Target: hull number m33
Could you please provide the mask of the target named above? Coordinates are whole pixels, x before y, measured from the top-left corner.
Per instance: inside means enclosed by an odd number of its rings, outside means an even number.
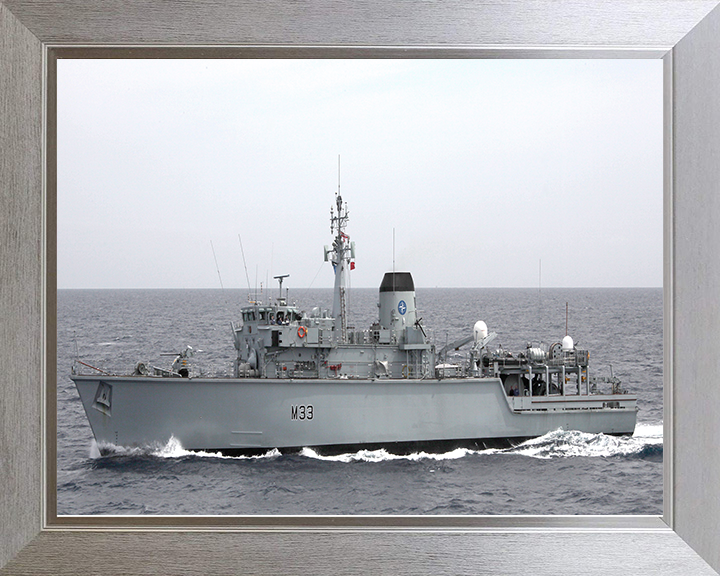
[[[291,405],[291,420],[312,420],[314,415],[313,405]]]

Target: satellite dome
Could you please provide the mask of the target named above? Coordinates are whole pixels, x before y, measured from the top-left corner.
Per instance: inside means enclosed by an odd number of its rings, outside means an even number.
[[[475,343],[476,342],[488,336],[488,330],[487,326],[485,322],[480,320],[476,322],[473,328],[473,334]]]

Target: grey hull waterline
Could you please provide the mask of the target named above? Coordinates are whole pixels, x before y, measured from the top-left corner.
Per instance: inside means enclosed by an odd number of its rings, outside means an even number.
[[[235,453],[295,452],[306,446],[324,454],[367,448],[385,448],[397,454],[427,449],[480,448],[517,443],[558,429],[631,436],[636,424],[637,396],[624,390],[617,378],[590,375],[588,351],[577,348],[569,335],[552,343],[530,344],[518,354],[491,346],[497,336],[480,320],[468,329],[468,336],[437,349],[417,312],[414,282],[410,272],[386,272],[379,287],[379,317],[367,330],[357,331],[347,323],[346,278],[355,263],[355,247],[347,235],[348,211],[339,193],[331,213],[333,244],[325,247],[325,260],[331,262],[335,275],[333,309],[303,311],[283,297],[281,275],[279,297],[265,301],[250,293],[238,324],[231,323],[231,336],[237,353],[231,376],[218,378],[196,375],[191,346],[175,356],[172,366],[163,369],[141,361],[126,375],[110,374],[76,357],[71,374],[98,446],[103,454],[115,447],[162,447],[174,438],[186,450]]]

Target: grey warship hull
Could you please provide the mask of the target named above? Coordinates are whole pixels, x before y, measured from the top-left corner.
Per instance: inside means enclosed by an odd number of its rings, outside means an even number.
[[[145,446],[162,445],[174,437],[185,449],[245,453],[263,452],[275,448],[283,452],[293,452],[302,447],[312,447],[325,454],[351,448],[383,446],[395,451],[412,451],[431,446],[469,446],[484,447],[504,442],[518,442],[559,428],[620,435],[633,433],[636,415],[634,396],[628,395],[619,403],[616,396],[528,397],[508,397],[499,378],[467,378],[432,380],[369,380],[166,378],[77,375],[74,379],[98,445]]]
[[[231,324],[233,343],[237,352],[231,378],[196,377],[190,358],[195,354],[191,346],[177,354],[170,370],[139,362],[131,375],[112,375],[77,359],[71,373],[98,445],[145,446],[165,445],[172,437],[188,450],[252,451],[287,450],[310,447],[325,451],[360,446],[405,449],[431,445],[455,446],[518,441],[561,428],[591,433],[632,434],[635,426],[637,398],[621,388],[618,380],[589,376],[589,351],[577,348],[569,335],[553,344],[528,344],[526,350],[517,354],[489,346],[497,337],[482,320],[474,323],[472,334],[437,349],[418,312],[414,283],[410,272],[386,272],[379,287],[378,318],[367,330],[357,330],[348,323],[346,276],[354,268],[355,248],[344,230],[348,220],[347,205],[336,195],[336,212],[331,208],[332,247],[325,247],[325,260],[331,263],[336,277],[332,310],[302,310],[283,296],[281,274],[279,298],[262,302],[256,293],[241,310],[242,324]],[[473,346],[461,360],[455,352],[469,343]],[[608,393],[601,392],[602,383],[611,385]],[[93,369],[93,374],[81,373],[82,367]]]

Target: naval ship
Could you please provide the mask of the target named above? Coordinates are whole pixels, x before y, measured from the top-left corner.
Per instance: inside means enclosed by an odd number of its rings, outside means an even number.
[[[131,374],[110,374],[76,358],[71,373],[101,454],[114,447],[154,447],[166,445],[173,437],[187,450],[248,454],[265,453],[273,448],[288,454],[309,446],[322,454],[382,448],[394,453],[514,444],[558,429],[631,436],[636,425],[637,397],[623,389],[618,378],[590,376],[588,351],[576,347],[569,335],[552,344],[530,344],[517,354],[491,346],[497,335],[482,321],[475,322],[467,337],[437,349],[418,314],[413,276],[408,272],[386,272],[379,286],[379,317],[367,330],[357,331],[347,322],[346,274],[355,266],[355,246],[345,231],[350,214],[338,191],[330,214],[332,245],[325,247],[324,256],[334,269],[334,293],[332,311],[315,308],[306,313],[281,296],[284,276],[279,276],[280,297],[265,303],[249,296],[239,324],[231,323],[233,343],[238,354],[228,377],[203,377],[194,373],[191,346],[176,356],[169,369],[138,361]]]

